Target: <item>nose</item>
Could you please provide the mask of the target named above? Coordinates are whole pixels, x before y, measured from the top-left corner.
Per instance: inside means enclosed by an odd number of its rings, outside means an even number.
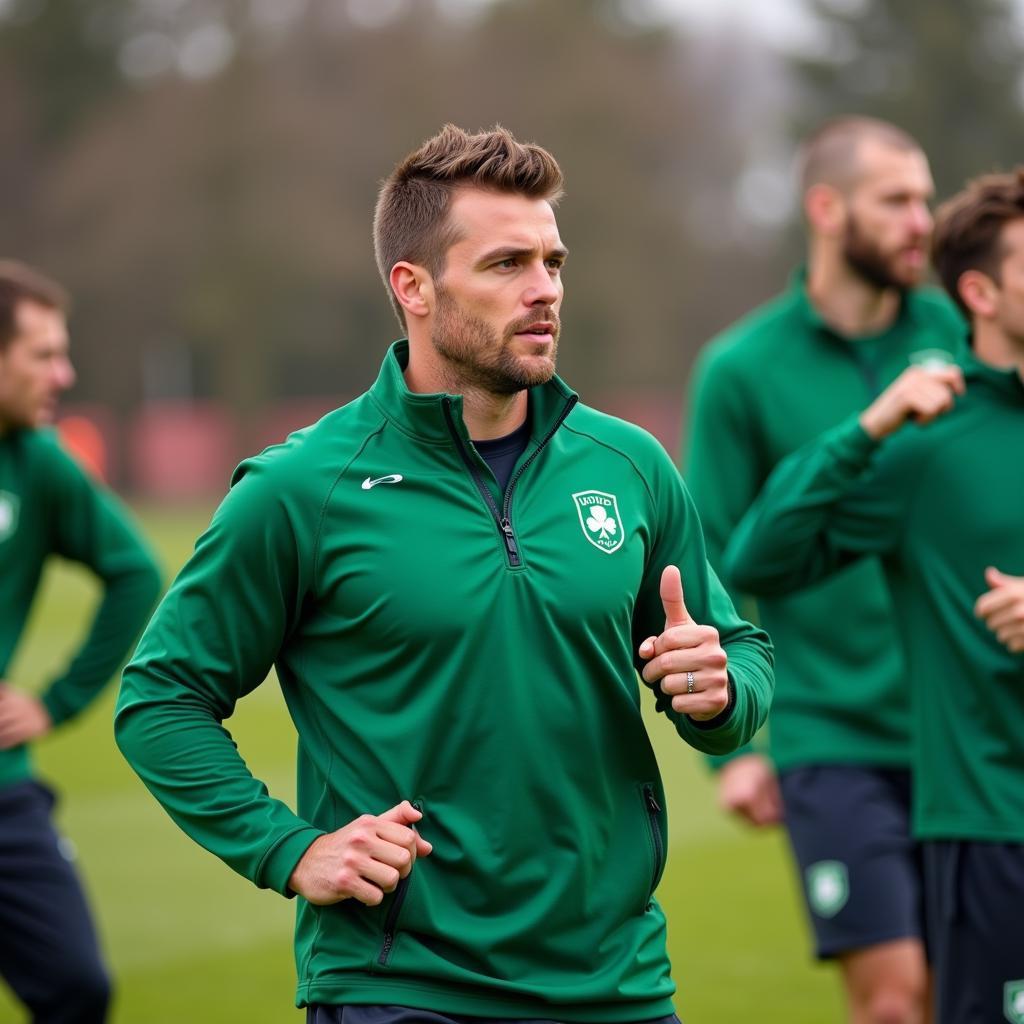
[[[923,236],[928,234],[932,231],[933,221],[932,215],[926,203],[921,202],[913,204],[911,208],[911,220],[912,228],[915,234]]]
[[[59,357],[54,361],[52,371],[51,379],[55,388],[60,391],[66,391],[72,387],[76,379],[76,372],[70,360],[66,357]]]
[[[555,306],[560,300],[562,293],[562,286],[559,272],[550,268],[546,263],[540,263],[531,273],[524,296],[524,303],[528,306]]]

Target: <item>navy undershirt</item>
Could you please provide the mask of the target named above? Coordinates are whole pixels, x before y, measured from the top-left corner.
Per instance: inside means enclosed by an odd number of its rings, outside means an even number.
[[[502,437],[488,440],[473,441],[474,447],[488,465],[496,479],[502,492],[505,490],[519,457],[525,450],[529,442],[531,429],[529,415],[521,426],[511,433]]]

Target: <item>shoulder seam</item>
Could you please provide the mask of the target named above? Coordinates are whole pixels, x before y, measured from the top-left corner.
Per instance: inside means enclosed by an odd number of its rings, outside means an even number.
[[[367,432],[362,441],[350,457],[339,470],[331,482],[324,497],[320,510],[314,542],[313,555],[313,576],[312,585],[314,593],[317,593],[317,583],[319,576],[319,565],[320,547],[326,512],[333,493],[341,479],[355,460],[365,449],[370,440],[380,434],[388,422],[388,418],[384,416],[376,426]]]
[[[645,476],[640,470],[633,458],[625,452],[590,433],[573,426],[566,422],[563,426],[571,432],[579,436],[584,437],[618,455],[627,461],[642,483],[652,505],[656,503],[654,495]]]

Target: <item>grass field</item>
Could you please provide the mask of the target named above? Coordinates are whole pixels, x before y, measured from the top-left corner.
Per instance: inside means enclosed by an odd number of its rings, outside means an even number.
[[[37,747],[39,772],[62,792],[59,821],[75,844],[118,985],[116,1024],[174,1024],[299,1022],[305,1018],[293,1008],[292,905],[273,893],[259,891],[179,833],[123,762],[110,736],[114,687],[81,719]],[[780,835],[751,833],[726,820],[715,808],[711,781],[694,753],[678,741],[666,721],[650,723],[668,790],[671,831],[668,867],[658,895],[667,912],[679,1014],[686,1024],[825,1024],[843,1019],[832,969],[811,964],[793,880]],[[94,588],[85,574],[58,566],[50,569],[9,681],[30,687],[56,669],[79,639]],[[252,769],[277,795],[290,800],[294,791],[294,734],[277,687],[269,682],[244,701],[229,725]],[[144,525],[170,571],[182,563],[209,510],[150,510],[143,513]],[[0,984],[0,1023],[24,1019]]]

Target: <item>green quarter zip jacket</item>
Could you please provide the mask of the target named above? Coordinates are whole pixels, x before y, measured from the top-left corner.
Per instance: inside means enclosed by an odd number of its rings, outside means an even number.
[[[0,679],[4,679],[26,622],[48,556],[55,555],[83,564],[99,578],[104,589],[87,638],[65,670],[45,687],[40,697],[56,726],[75,716],[93,700],[122,664],[158,597],[161,581],[155,562],[118,502],[106,489],[96,484],[60,446],[49,430],[17,429],[0,436]],[[0,787],[32,777],[32,769],[27,745],[0,751]]]
[[[408,343],[398,342],[371,391],[240,467],[224,502],[156,614],[125,674],[116,717],[117,742],[147,785],[186,832],[255,883],[287,895],[290,873],[315,837],[409,798],[424,814],[417,827],[434,849],[378,908],[349,900],[324,908],[297,901],[297,1003],[394,1003],[487,1017],[546,1017],[593,1022],[637,1020],[672,1013],[664,915],[652,895],[665,863],[666,825],[662,784],[641,716],[635,648],[664,625],[658,580],[665,564],[678,564],[693,618],[719,628],[734,690],[731,710],[701,728],[657,698],[683,739],[701,751],[723,752],[749,739],[766,715],[772,688],[770,647],[764,634],[739,618],[705,558],[699,522],[674,466],[655,440],[637,427],[585,408],[558,378],[530,391],[532,435],[503,494],[466,434],[460,396],[410,393],[403,379]],[[272,797],[247,769],[222,725],[238,699],[260,683],[274,664],[299,737],[297,812]]]
[[[752,604],[722,569],[722,554],[736,527],[774,467],[783,458],[869,403],[919,354],[935,349],[955,355],[963,351],[966,326],[945,294],[929,287],[906,292],[894,324],[877,336],[849,338],[832,331],[808,299],[803,271],[798,271],[786,292],[730,327],[703,349],[691,378],[688,425],[683,447],[686,479],[701,518],[711,562],[743,612],[753,614]],[[756,602],[757,616],[774,641],[777,688],[767,731],[769,752],[779,770],[811,764],[851,763],[903,767],[909,763],[909,712],[904,671],[889,598],[877,560],[867,559],[840,575],[799,593],[763,595]]]
[[[852,418],[781,464],[738,529],[725,555],[725,565],[739,585],[757,594],[780,594],[822,579],[866,555],[880,556],[891,592],[906,656],[913,717],[913,829],[918,838],[1024,842],[1024,655],[1009,652],[973,612],[976,599],[989,588],[983,574],[990,564],[1013,575],[1024,575],[1024,468],[1024,386],[1018,373],[995,368],[964,358],[967,389],[952,411],[925,427],[906,426],[879,445]],[[882,703],[876,711],[885,716],[890,709]]]

